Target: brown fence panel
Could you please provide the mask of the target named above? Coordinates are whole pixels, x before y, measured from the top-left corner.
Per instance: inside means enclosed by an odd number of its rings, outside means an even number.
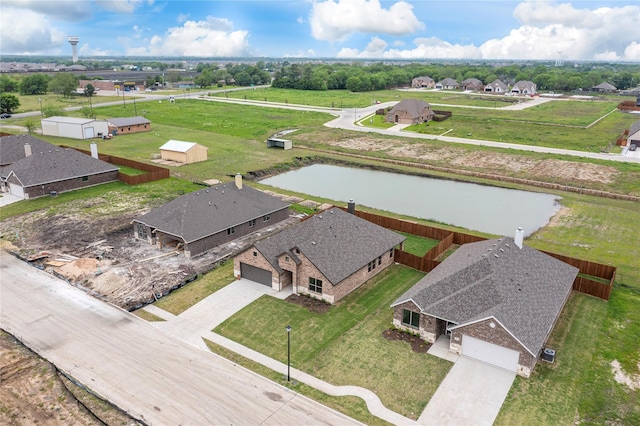
[[[454,234],[453,244],[457,244],[460,245],[487,240],[487,238],[472,235],[456,232]]]
[[[418,256],[396,249],[394,252],[394,261],[398,263],[412,268],[424,272],[429,272],[435,268],[440,262],[434,260],[422,258]]]
[[[614,266],[606,265],[565,256],[550,252],[542,251],[542,252],[571,265],[578,268],[582,274],[588,275],[609,280],[610,280],[614,277],[617,268]]]
[[[591,295],[608,301],[610,296],[612,285],[607,284],[591,280],[582,276],[578,276],[573,284],[573,290],[583,293]]]
[[[439,244],[431,249],[424,255],[424,259],[430,260],[435,259],[443,253],[450,248],[453,243],[454,239],[454,234],[452,231],[445,239],[441,240]]]

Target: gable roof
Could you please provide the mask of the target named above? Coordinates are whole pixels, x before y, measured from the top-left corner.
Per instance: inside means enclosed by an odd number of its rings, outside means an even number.
[[[499,87],[506,90],[507,89],[507,85],[500,80],[498,79],[497,79],[485,86],[493,88]]]
[[[381,255],[387,252],[404,241],[405,237],[387,229],[339,209],[333,208],[325,212],[316,215],[300,223],[266,239],[257,242],[254,246],[271,264],[277,271],[281,272],[277,259],[281,254],[286,253],[295,258],[294,248],[299,249],[332,284],[336,285]]]
[[[206,237],[230,228],[264,216],[286,208],[291,205],[277,198],[245,185],[240,190],[232,183],[227,183],[192,192],[181,196],[161,206],[134,220],[162,232],[181,238],[187,243]]]
[[[476,87],[481,87],[483,86],[483,82],[476,78],[468,78],[464,80],[463,80],[461,84],[461,86],[464,86],[469,87],[467,86]]]
[[[455,80],[451,78],[446,78],[437,83],[444,86],[459,86],[458,82]]]
[[[611,84],[607,82],[603,82],[595,86],[593,86],[593,89],[609,90],[613,91],[618,89],[617,88]]]
[[[406,112],[413,117],[419,117],[422,113],[425,108],[431,108],[430,104],[422,100],[418,99],[404,99],[396,104],[389,112],[388,115],[394,114],[398,112]]]
[[[97,121],[103,122],[106,120],[99,120],[88,118],[73,117],[61,116],[54,116],[50,117],[41,119],[42,122],[53,122],[58,123],[73,124],[82,125]]]
[[[198,144],[192,142],[188,142],[175,140],[170,140],[167,142],[158,149],[163,150],[179,152],[186,152],[194,147]]]
[[[24,187],[39,185],[110,172],[120,170],[116,166],[69,148],[54,147],[54,149],[35,153],[1,169],[1,175],[5,180],[12,173],[18,178]]]
[[[526,246],[518,248],[511,237],[465,244],[394,302],[393,306],[412,300],[425,314],[437,317],[457,324],[455,328],[486,318],[493,317],[498,321],[533,354],[539,353],[573,285],[578,269],[537,250]]]
[[[151,122],[144,117],[138,116],[133,117],[124,117],[107,119],[109,123],[117,127],[131,126],[132,125],[148,124]]]
[[[636,133],[640,132],[640,119],[632,124],[630,128],[629,135],[627,136],[631,137],[636,135]]]
[[[25,148],[26,142],[30,145],[32,153],[47,151],[55,149],[58,147],[47,142],[25,134],[26,135],[19,135],[5,136],[0,138],[0,166],[11,164],[21,159],[26,157]]]
[[[413,81],[420,81],[428,83],[434,82],[434,81],[431,77],[427,76],[420,76],[415,78],[414,77]]]
[[[513,88],[517,88],[521,91],[527,89],[531,91],[532,90],[536,87],[535,83],[531,81],[524,80],[520,80],[514,84]]]

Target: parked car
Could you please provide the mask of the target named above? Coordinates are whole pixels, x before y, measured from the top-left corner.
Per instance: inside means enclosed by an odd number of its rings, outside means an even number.
[[[11,114],[7,113],[4,113],[0,114],[0,119],[11,118]]]
[[[631,144],[629,148],[629,151],[636,151],[637,148],[636,144]]]

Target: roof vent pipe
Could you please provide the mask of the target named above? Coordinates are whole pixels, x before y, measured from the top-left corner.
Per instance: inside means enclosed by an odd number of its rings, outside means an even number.
[[[352,199],[350,199],[348,203],[348,210],[347,208],[348,213],[355,214],[355,201]]]
[[[30,145],[27,141],[24,146],[25,153],[25,157],[28,157],[32,155],[32,150]]]
[[[238,172],[235,176],[235,184],[238,190],[243,188],[243,182],[242,175],[239,173]]]
[[[515,244],[518,248],[522,249],[523,245],[524,236],[524,232],[522,227],[518,227],[515,234],[514,240]]]

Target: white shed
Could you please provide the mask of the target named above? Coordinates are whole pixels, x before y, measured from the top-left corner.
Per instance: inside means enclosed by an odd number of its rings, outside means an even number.
[[[98,120],[86,118],[71,117],[57,116],[41,119],[41,124],[43,135],[57,136],[62,137],[78,139],[87,139],[96,138],[108,134],[108,122],[104,120]]]

